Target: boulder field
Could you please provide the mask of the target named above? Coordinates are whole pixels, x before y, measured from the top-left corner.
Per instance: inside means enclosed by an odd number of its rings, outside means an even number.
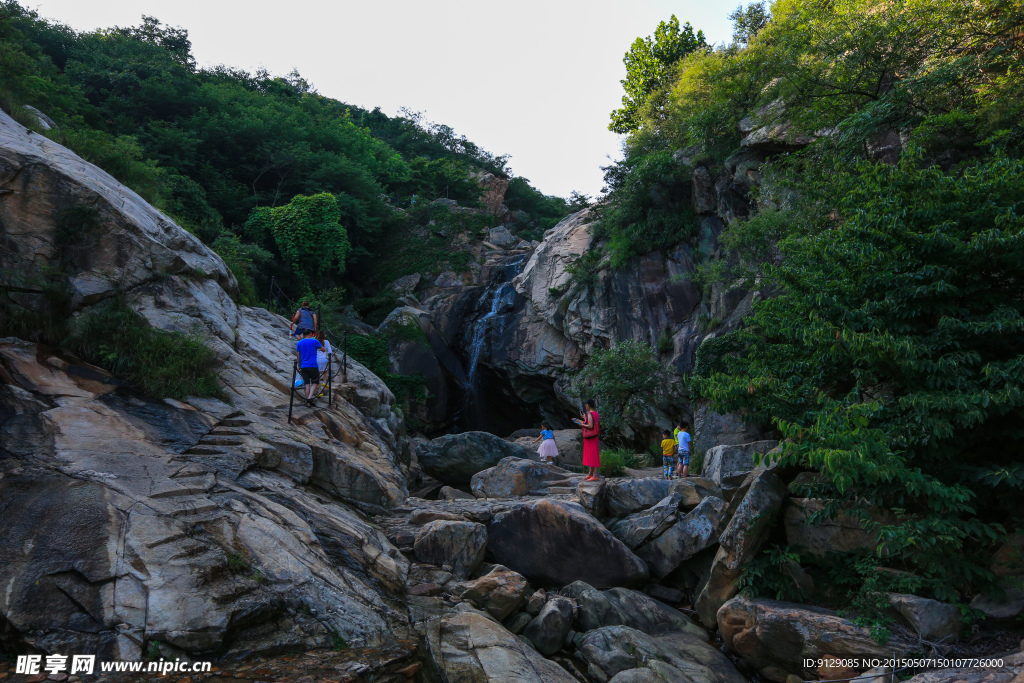
[[[67,293],[66,314],[75,318],[118,296],[141,315],[141,325],[194,335],[215,352],[222,396],[157,399],[83,359],[22,337],[0,338],[0,647],[5,652],[97,654],[102,660],[208,659],[226,673],[256,657],[272,671],[296,661],[296,651],[328,668],[307,680],[535,683],[551,681],[738,683],[755,675],[770,681],[840,677],[833,669],[808,668],[805,660],[920,653],[921,642],[956,638],[961,625],[952,607],[903,593],[886,596],[905,626],[881,647],[866,628],[828,609],[748,597],[739,591],[743,571],[769,542],[796,538],[819,553],[833,544],[863,547],[863,530],[849,517],[816,527],[807,520],[822,502],[788,490],[794,476],[754,461],[776,445],[739,418],[698,411],[708,449],[703,476],[681,481],[629,476],[588,482],[569,469],[539,462],[532,448],[481,431],[413,440],[393,395],[379,378],[352,360],[329,405],[287,411],[293,346],[283,317],[233,301],[237,286],[225,262],[193,236],[101,170],[0,112],[0,257],[5,295],[44,317],[47,303],[34,282],[45,276]],[[555,227],[540,246],[514,243],[499,229],[489,235],[496,249],[519,250],[523,264],[503,273],[516,322],[500,336],[518,348],[515,368],[484,360],[529,396],[539,375],[554,383],[559,369],[621,332],[640,337],[666,320],[688,320],[707,303],[678,278],[662,289],[634,289],[630,276],[606,281],[605,293],[580,295],[561,313],[550,305],[568,255],[586,248],[586,211]],[[685,270],[692,249],[640,266],[653,279]],[[711,306],[728,321],[753,294],[718,292]],[[409,495],[409,481],[421,472],[442,488],[436,501]],[[1023,669],[1018,655],[985,679],[966,674],[956,680],[1012,681]],[[1021,612],[1009,593],[977,603],[1008,619]],[[738,212],[725,187],[717,196],[705,187],[696,202]],[[68,247],[67,218],[88,213],[87,235]],[[681,366],[697,334],[693,328],[673,339]],[[428,319],[443,331],[445,300],[440,296]],[[709,245],[717,230],[710,207],[701,220]],[[560,433],[560,452],[572,451],[574,440]],[[917,683],[944,680],[936,672],[919,675]]]

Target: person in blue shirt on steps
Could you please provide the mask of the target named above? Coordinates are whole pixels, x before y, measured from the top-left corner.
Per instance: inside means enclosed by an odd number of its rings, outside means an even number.
[[[319,381],[320,373],[317,361],[317,352],[321,347],[320,342],[314,338],[312,329],[303,328],[299,330],[300,341],[296,343],[296,358],[301,376],[304,382],[306,402],[309,407],[315,407],[315,397],[319,390]]]

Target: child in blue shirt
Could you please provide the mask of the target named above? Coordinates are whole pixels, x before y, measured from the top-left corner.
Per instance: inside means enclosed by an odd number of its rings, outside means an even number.
[[[541,434],[533,442],[541,441],[541,445],[538,451],[541,460],[553,463],[555,459],[559,455],[552,428],[547,422],[541,422]]]
[[[678,451],[679,460],[677,467],[677,475],[684,478],[688,477],[688,470],[690,455],[690,449],[691,437],[688,431],[688,423],[684,421],[679,423],[679,431],[677,435]]]

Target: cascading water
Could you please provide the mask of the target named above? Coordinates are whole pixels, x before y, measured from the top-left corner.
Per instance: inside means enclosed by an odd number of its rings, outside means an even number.
[[[482,389],[482,382],[479,371],[480,363],[488,352],[494,353],[489,345],[502,334],[507,316],[514,308],[517,294],[511,281],[524,268],[526,255],[507,263],[502,269],[501,282],[492,286],[488,311],[474,322],[468,336],[466,375],[463,405],[456,419],[456,423],[463,428],[484,424],[487,420],[486,396]],[[481,303],[487,300],[486,293],[481,299]]]
[[[499,286],[495,291],[492,297],[490,311],[474,323],[472,339],[469,350],[469,363],[466,384],[467,390],[473,387],[477,368],[481,354],[486,343],[490,321],[496,317],[501,307],[505,296],[509,294],[512,287],[511,283],[506,282]]]

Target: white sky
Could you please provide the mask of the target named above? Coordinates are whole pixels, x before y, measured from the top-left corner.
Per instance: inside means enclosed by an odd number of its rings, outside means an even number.
[[[511,154],[510,167],[545,193],[566,196],[574,189],[594,196],[602,189],[602,165],[619,156],[620,138],[607,130],[609,112],[621,104],[622,56],[636,37],[648,35],[671,14],[703,31],[711,43],[727,41],[731,32],[727,15],[740,0],[513,0],[501,3],[463,0],[430,1],[267,0],[22,0],[45,16],[81,30],[138,24],[143,13],[188,30],[199,65],[224,64],[253,71],[261,66],[277,76],[296,68],[321,94],[370,109],[377,106],[391,116],[403,107],[425,112],[428,119],[448,125],[494,154]]]

